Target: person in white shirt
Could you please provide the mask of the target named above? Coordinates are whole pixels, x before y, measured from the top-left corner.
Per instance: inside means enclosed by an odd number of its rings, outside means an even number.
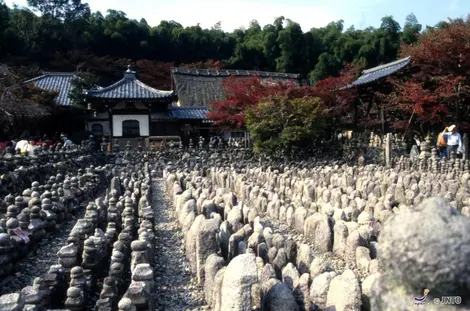
[[[455,125],[452,125],[447,128],[448,132],[444,134],[447,142],[447,156],[449,159],[451,152],[453,152],[460,155],[461,154],[465,151],[464,148],[462,141],[461,136],[457,131]]]
[[[20,141],[18,141],[15,147],[15,150],[20,149],[21,153],[24,153],[26,148],[28,147],[29,143],[26,137],[22,136]]]
[[[26,152],[28,156],[34,156],[34,150],[37,149],[36,143],[34,139],[32,138],[31,138],[28,144],[25,148],[23,153],[26,154]]]

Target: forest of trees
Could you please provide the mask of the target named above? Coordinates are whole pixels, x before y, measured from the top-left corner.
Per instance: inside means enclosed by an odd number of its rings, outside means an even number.
[[[224,86],[228,99],[211,103],[211,110],[208,117],[223,127],[246,127],[260,139],[257,146],[261,149],[271,149],[280,145],[288,151],[320,130],[326,121],[330,129],[352,122],[350,116],[359,109],[357,92],[372,93],[373,100],[384,114],[372,116],[364,110],[360,120],[352,120],[354,124],[365,128],[388,124],[390,129],[407,131],[411,128],[424,133],[433,128],[442,128],[443,124],[456,123],[462,131],[470,129],[470,27],[470,17],[446,21],[424,29],[413,14],[408,15],[403,26],[391,16],[383,17],[379,28],[345,29],[342,20],[304,32],[296,22],[280,16],[262,28],[257,21],[252,21],[247,29],[241,28],[230,33],[222,31],[220,22],[209,29],[203,29],[199,26],[184,27],[176,21],[162,21],[157,27],[150,26],[143,18],[139,21],[129,19],[124,12],[109,9],[104,17],[100,12],[92,13],[87,5],[79,0],[28,0],[29,8],[8,7],[0,0],[0,61],[14,72],[14,80],[0,79],[0,89],[39,74],[40,70],[78,72],[86,79],[85,89],[97,84],[105,86],[122,78],[122,73],[128,64],[133,64],[142,82],[159,89],[171,89],[170,71],[172,66],[185,66],[195,68],[225,68],[299,73],[311,82],[310,86],[297,87],[287,84],[278,84],[267,86],[256,79],[225,81]],[[389,87],[373,89],[343,88],[356,79],[362,69],[376,66],[407,56],[411,56],[411,63],[404,73],[390,76],[383,80]],[[39,92],[33,100],[39,102],[50,101],[50,97]],[[77,97],[84,96],[80,88],[75,87]],[[287,135],[292,140],[272,140]],[[284,113],[276,114],[277,104]]]
[[[125,13],[110,9],[105,13],[91,12],[89,6],[79,0],[28,0],[28,8],[17,7],[9,8],[0,0],[0,58],[10,65],[36,65],[43,70],[56,71],[73,71],[79,68],[85,68],[100,76],[100,81],[104,86],[119,77],[127,62],[131,61],[139,67],[146,67],[147,74],[152,77],[155,87],[164,87],[170,81],[155,76],[156,70],[167,74],[171,65],[194,64],[201,66],[211,66],[216,62],[225,68],[231,68],[300,73],[313,83],[326,77],[337,75],[346,63],[354,63],[367,68],[395,60],[401,43],[415,43],[422,28],[413,13],[407,17],[403,27],[391,16],[382,17],[380,28],[371,27],[361,30],[352,28],[344,29],[344,21],[334,21],[322,28],[313,28],[304,32],[296,21],[278,17],[271,24],[261,27],[257,21],[252,21],[247,29],[241,28],[229,33],[223,31],[219,22],[210,29],[203,29],[198,25],[184,27],[176,21],[162,21],[157,27],[149,26],[143,17],[140,21],[127,18]],[[435,27],[446,26],[444,21]]]

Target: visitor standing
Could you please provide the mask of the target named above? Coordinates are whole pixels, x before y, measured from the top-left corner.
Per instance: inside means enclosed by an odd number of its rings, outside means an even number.
[[[448,157],[447,154],[447,145],[446,134],[448,130],[447,126],[438,136],[437,139],[437,145],[438,153],[441,158]]]
[[[421,144],[420,137],[419,138],[418,134],[415,134],[413,138],[414,141],[417,147],[419,153],[420,152],[421,152],[420,148]]]
[[[68,137],[64,136],[64,145],[62,146],[67,147],[68,147],[72,146],[73,143],[72,142]]]
[[[447,128],[448,132],[445,135],[447,143],[447,156],[449,159],[451,152],[454,152],[460,156],[464,151],[463,143],[462,142],[461,135],[458,133],[455,125],[452,125]]]
[[[29,143],[26,136],[24,135],[22,135],[20,139],[20,141],[18,141],[16,145],[15,150],[19,149],[21,153],[24,153],[26,149],[29,144]]]
[[[33,156],[34,154],[34,150],[38,148],[36,145],[36,141],[35,138],[30,138],[28,144],[25,148],[23,152],[22,153],[29,156]]]

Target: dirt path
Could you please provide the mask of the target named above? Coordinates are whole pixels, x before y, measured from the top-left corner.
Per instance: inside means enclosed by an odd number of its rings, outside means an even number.
[[[156,243],[155,252],[155,282],[156,286],[155,295],[155,302],[156,310],[163,311],[190,311],[209,310],[204,306],[204,302],[202,290],[197,285],[195,278],[191,277],[190,269],[183,250],[183,234],[176,219],[173,214],[173,208],[167,200],[164,193],[164,183],[163,179],[156,179],[152,185],[152,206],[154,207],[156,223],[155,224]]]
[[[48,271],[51,265],[57,264],[57,253],[62,247],[66,245],[67,239],[70,232],[78,219],[82,218],[85,212],[85,204],[78,212],[73,219],[65,223],[63,223],[58,231],[52,233],[39,242],[35,247],[26,257],[19,259],[16,271],[11,275],[0,280],[0,295],[8,293],[19,292],[23,287],[32,285],[35,278],[44,275]]]

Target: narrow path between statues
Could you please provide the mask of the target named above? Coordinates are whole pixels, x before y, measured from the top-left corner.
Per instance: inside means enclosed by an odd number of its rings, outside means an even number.
[[[11,275],[0,280],[0,295],[7,293],[20,292],[22,288],[31,285],[36,277],[43,275],[49,270],[50,266],[57,263],[57,253],[62,247],[66,245],[68,236],[78,219],[82,218],[85,214],[86,204],[82,202],[83,206],[78,211],[72,220],[62,223],[60,229],[50,234],[39,242],[30,252],[26,257],[19,260],[16,264],[15,270]]]
[[[174,215],[171,203],[167,201],[164,191],[165,185],[163,179],[156,179],[152,185],[152,203],[155,213],[155,232],[156,236],[155,257],[155,272],[154,270],[156,288],[155,293],[155,311],[176,311],[189,310],[194,311],[207,310],[204,306],[203,292],[197,285],[195,278],[191,277],[190,269],[183,248],[183,234]]]

